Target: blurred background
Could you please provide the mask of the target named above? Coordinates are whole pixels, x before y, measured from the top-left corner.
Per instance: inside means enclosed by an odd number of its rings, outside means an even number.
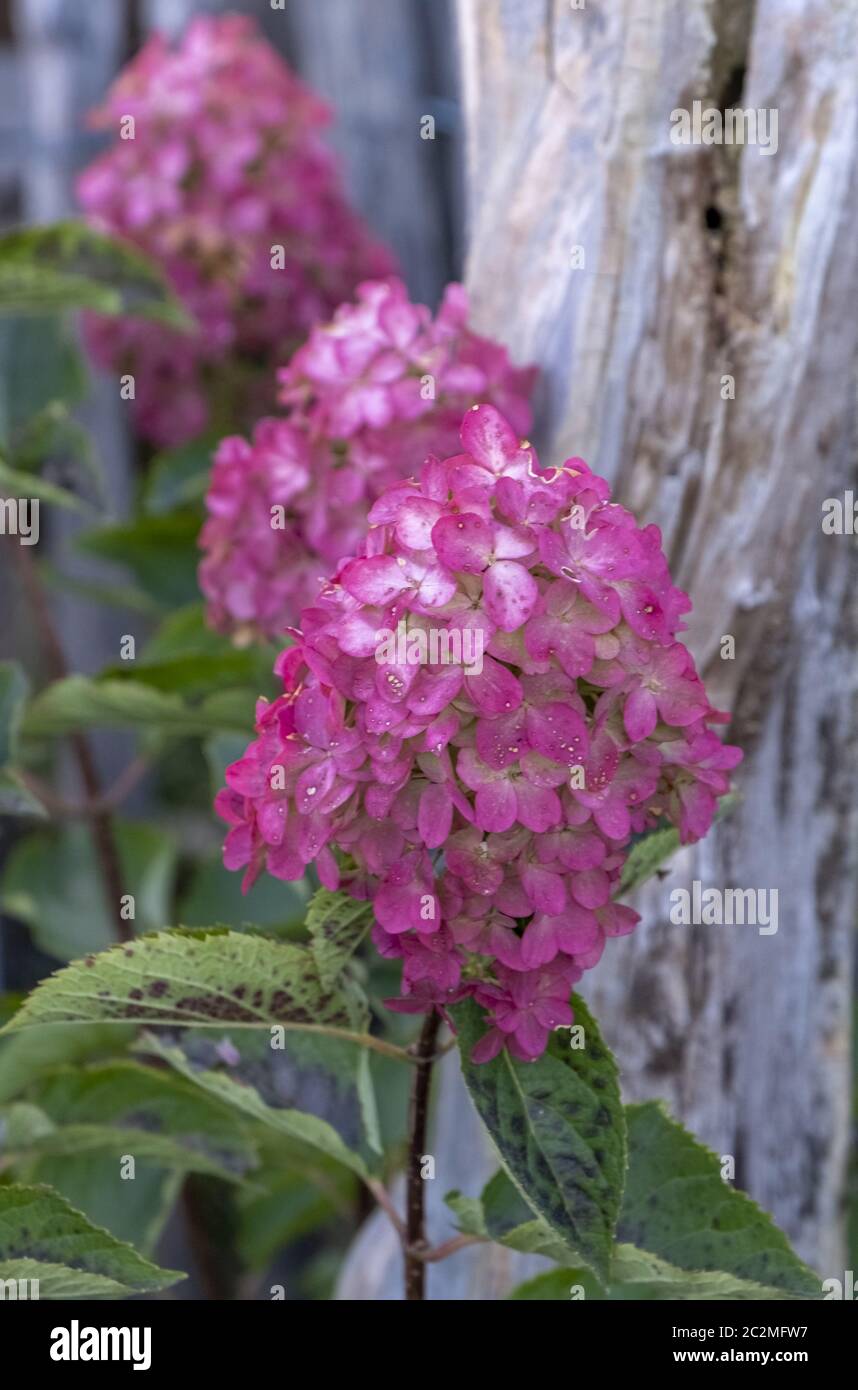
[[[397,255],[412,298],[434,306],[450,278],[466,278],[477,326],[541,369],[535,437],[546,461],[582,454],[642,520],[661,524],[675,579],[695,600],[689,640],[715,703],[734,713],[728,739],[745,747],[740,808],[637,895],[643,922],[632,939],[616,943],[584,988],[620,1061],[627,1098],[661,1095],[703,1140],[735,1162],[736,1183],[760,1200],[824,1277],[855,1267],[853,1047],[858,691],[858,564],[853,536],[821,533],[821,503],[858,484],[855,425],[858,264],[858,120],[856,15],[809,0],[745,0],[713,10],[704,0],[567,5],[558,0],[289,0],[283,9],[251,0],[0,0],[0,219],[5,227],[74,215],[73,177],[100,147],[83,118],[153,27],[179,33],[193,14],[228,10],[252,13],[275,46],[337,112],[332,134],[354,203]],[[57,582],[49,595],[70,670],[95,672],[114,659],[128,613],[88,603],[84,586],[125,581],[72,544],[78,524],[52,518],[39,553],[82,588]],[[668,922],[669,892],[696,879],[712,885],[779,889],[781,929],[770,939],[721,928],[680,930]],[[778,109],[780,149],[678,148],[670,143],[670,111],[694,101]],[[110,503],[117,517],[128,514],[144,464],[113,382],[95,377],[79,411],[106,465]],[[435,1150],[445,1175],[437,1188],[473,1191],[491,1167],[452,1072],[440,1085]],[[349,1246],[360,1211],[320,1238],[305,1207],[289,1234],[288,1279],[306,1278],[306,1297],[331,1292],[330,1252]],[[20,992],[57,964],[45,933],[31,932],[6,891],[0,986]],[[394,1297],[396,1249],[379,1219],[371,1219],[345,1268],[341,1296]],[[496,1261],[517,1256],[467,1251],[431,1274],[432,1297],[495,1297],[513,1275]],[[5,599],[0,651],[39,672],[31,623],[1,547],[0,582]],[[0,394],[25,392],[41,363],[0,337]],[[93,737],[102,776],[113,779],[134,750],[124,734]],[[169,777],[137,790],[130,811],[169,817]],[[218,842],[201,794],[196,821],[181,826],[209,852]],[[420,116],[435,117],[436,139],[419,139]],[[735,657],[723,659],[724,636],[735,638]],[[1,852],[8,857],[18,832],[6,831]]]

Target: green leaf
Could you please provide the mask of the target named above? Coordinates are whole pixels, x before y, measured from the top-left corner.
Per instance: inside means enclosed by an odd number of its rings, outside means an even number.
[[[28,737],[54,737],[95,726],[109,728],[148,727],[170,736],[200,735],[225,730],[243,731],[248,738],[253,727],[253,696],[243,691],[218,692],[195,706],[173,693],[164,693],[137,680],[104,680],[75,675],[56,682],[37,695],[25,712],[21,731]]]
[[[78,537],[75,543],[86,553],[126,567],[134,574],[138,587],[165,610],[198,601],[197,567],[199,558],[197,542],[201,519],[195,510],[189,509],[161,516],[142,516],[128,522],[97,527]]]
[[[143,509],[150,516],[164,515],[176,509],[199,503],[203,500],[211,477],[212,454],[219,441],[216,437],[205,435],[177,448],[163,451],[157,454],[150,463],[143,499]]]
[[[11,769],[2,769],[0,773],[0,815],[26,817],[47,818],[48,813],[43,805],[22,783],[18,773]]]
[[[556,1030],[543,1057],[530,1064],[514,1061],[505,1050],[490,1062],[476,1065],[470,1060],[473,1047],[485,1030],[482,1011],[470,1000],[453,1008],[466,1084],[506,1168],[537,1216],[605,1282],[610,1264],[614,1230],[622,1196],[625,1161],[625,1128],[615,1063],[582,999],[574,997],[576,1023],[584,1027],[585,1047],[572,1049],[568,1033]]]
[[[534,1214],[504,1170],[499,1170],[484,1188],[480,1198],[468,1198],[457,1192],[448,1193],[445,1200],[457,1217],[458,1229],[464,1233],[491,1240],[523,1253],[542,1255],[563,1264],[575,1258],[575,1253],[555,1233],[546,1221]]]
[[[12,661],[1,661],[0,666],[0,769],[14,759],[17,749],[17,738],[24,706],[29,690],[29,683],[19,663]]]
[[[127,243],[92,230],[84,224],[70,221],[14,231],[0,237],[0,314],[54,314],[68,310],[88,309],[109,315],[129,315],[147,318],[184,330],[194,326],[186,310],[177,302],[159,266]]]
[[[141,1046],[171,1066],[182,1075],[225,1104],[233,1107],[245,1116],[325,1155],[343,1165],[363,1179],[368,1175],[367,1166],[360,1154],[345,1144],[333,1125],[319,1116],[286,1106],[271,1104],[262,1096],[256,1086],[245,1080],[236,1080],[226,1071],[194,1067],[181,1047],[171,1046],[148,1034]],[[269,1040],[263,1039],[263,1045],[271,1052]]]
[[[256,646],[240,649],[206,625],[202,604],[191,604],[167,617],[134,662],[120,662],[102,674],[104,679],[130,679],[166,691],[176,691],[189,698],[236,685],[251,686],[258,694],[276,695],[276,683],[271,674],[277,650],[270,646]]]
[[[133,1024],[122,1028],[111,1025],[58,1025],[42,1031],[28,1030],[13,1036],[0,1038],[0,1103],[22,1093],[37,1078],[55,1069],[59,1064],[89,1061],[119,1054],[135,1039],[137,1031]],[[7,1015],[0,1015],[0,1021],[5,1022],[14,1015],[15,1009]]]
[[[0,883],[0,904],[5,912],[26,922],[39,948],[60,960],[70,960],[86,953],[107,948],[115,938],[115,927],[98,872],[94,846],[88,827],[79,823],[70,823],[35,832],[18,841],[10,853]],[[176,866],[176,848],[170,836],[144,823],[115,820],[113,824],[125,891],[134,897],[134,929],[139,932],[161,929],[172,917],[172,897]]]
[[[307,910],[306,925],[310,935],[310,946],[323,983],[328,986],[337,981],[374,921],[371,904],[358,901],[341,892],[319,889],[314,895]]]
[[[14,1152],[32,1144],[54,1132],[55,1126],[39,1107],[29,1102],[15,1102],[0,1109],[0,1154]]]
[[[627,1245],[619,1245],[616,1252],[613,1279],[607,1295],[601,1290],[587,1270],[569,1267],[550,1270],[518,1286],[509,1296],[514,1301],[550,1300],[567,1302],[600,1300],[617,1301],[790,1301],[792,1295],[723,1273],[685,1271]]]
[[[645,833],[634,840],[622,869],[617,896],[625,895],[658,873],[681,846],[678,830],[667,824]],[[739,793],[732,792],[721,798],[718,805],[716,820],[729,815],[740,802]]]
[[[279,928],[279,933],[296,937],[302,932],[307,896],[306,882],[290,883],[277,880],[268,875],[261,876],[246,893],[242,893],[241,876],[224,868],[220,852],[216,857],[198,864],[192,872],[178,906],[178,919],[187,927],[224,926],[236,929],[247,928],[264,933]]]
[[[655,1256],[627,1244],[619,1244],[616,1251],[609,1297],[612,1301],[791,1301],[800,1296],[719,1271],[690,1271],[673,1266]],[[807,1297],[820,1297],[820,1282],[816,1280],[816,1293]]]
[[[272,1260],[283,1252],[284,1248],[305,1236],[318,1234],[321,1228],[352,1219],[357,1187],[353,1173],[339,1165],[323,1165],[314,1152],[314,1171],[312,1177],[296,1171],[294,1166],[276,1165],[257,1175],[261,1193],[244,1188],[237,1193],[238,1234],[237,1251],[243,1263],[253,1269],[264,1271]]]
[[[25,498],[32,498],[64,510],[85,514],[93,510],[91,505],[66,488],[52,482],[36,473],[14,470],[0,459],[0,493],[6,497]]]
[[[51,319],[7,318],[0,316],[0,440],[11,446],[21,431],[26,431],[35,416],[58,401],[73,405],[83,397],[87,384],[87,374],[79,351],[68,326]]]
[[[15,1104],[0,1112],[0,1149],[20,1162],[52,1157],[103,1155],[117,1159],[130,1154],[138,1165],[204,1173],[231,1182],[239,1181],[257,1162],[257,1153],[243,1126],[223,1107],[212,1102],[179,1077],[128,1061],[116,1061],[81,1070],[65,1067],[43,1077],[29,1091],[34,1104]],[[122,1179],[118,1165],[114,1178],[119,1192]]]
[[[680,847],[679,832],[672,827],[665,827],[645,834],[633,844],[623,866],[619,885],[618,896],[630,892],[653,876],[661,867]]]
[[[161,1269],[106,1231],[93,1225],[56,1192],[44,1185],[0,1185],[0,1280],[38,1279],[40,1299],[110,1299],[166,1289],[186,1276],[179,1272]]]
[[[517,1286],[507,1297],[514,1301],[581,1301],[602,1301],[605,1296],[589,1270],[579,1268],[563,1267],[547,1271]]]
[[[659,1101],[626,1106],[629,1137],[629,1173],[617,1237],[686,1270],[717,1271],[762,1285],[778,1288],[794,1295],[819,1296],[820,1280],[794,1255],[787,1240],[764,1211],[745,1194],[733,1188],[721,1178],[719,1158],[670,1117]]]
[[[150,1023],[181,1027],[197,1025],[236,1028],[282,1025],[285,1029],[326,1026],[350,1030],[366,1024],[366,1005],[356,987],[335,992],[323,988],[313,959],[307,948],[223,930],[201,931],[177,930],[152,934],[73,963],[41,982],[1,1032],[66,1023]]]
[[[9,465],[16,470],[21,478],[38,474],[47,467],[55,471],[48,480],[65,485],[70,474],[78,488],[84,482],[94,508],[104,510],[107,506],[104,473],[96,456],[90,434],[72,416],[66,403],[54,399],[15,431],[9,443]],[[22,495],[28,495],[25,486]],[[53,475],[59,470],[59,478]]]

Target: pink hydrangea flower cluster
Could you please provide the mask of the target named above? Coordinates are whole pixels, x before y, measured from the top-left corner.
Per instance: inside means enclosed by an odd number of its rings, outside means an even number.
[[[386,489],[372,507],[370,530],[359,556],[343,563],[277,662],[285,693],[257,711],[257,738],[228,773],[216,807],[229,824],[224,861],[251,882],[264,869],[279,879],[298,879],[313,862],[324,885],[373,901],[375,945],[384,956],[402,958],[402,996],[392,1007],[416,1013],[471,995],[485,1010],[488,1029],[473,1055],[485,1061],[505,1046],[519,1060],[539,1057],[553,1028],[572,1023],[569,994],[584,970],[597,964],[607,939],[633,930],[638,914],[614,900],[630,837],[667,818],[689,843],[705,834],[741,752],[723,744],[711,726],[727,719],[711,708],[688,649],[676,638],[690,600],[672,584],[656,526],[640,527],[580,458],[546,470],[497,409],[485,404],[468,411],[461,429],[461,453],[426,461],[419,476]]]
[[[476,400],[490,401],[504,411],[519,432],[527,432],[531,422],[528,400],[535,372],[513,367],[503,346],[474,334],[467,325],[468,301],[462,286],[449,285],[435,319],[426,307],[410,303],[404,284],[391,279],[359,285],[355,302],[340,306],[330,323],[316,327],[279,376],[287,419],[263,418],[251,438],[227,437],[217,449],[207,503],[208,517],[199,539],[204,553],[198,576],[212,626],[242,636],[280,636],[317,596],[321,579],[334,571],[343,556],[355,553],[365,535],[367,507],[389,485],[429,454],[447,455],[457,449],[461,415]]]
[[[274,397],[273,368],[366,277],[387,275],[395,269],[389,252],[374,241],[344,197],[334,156],[321,138],[331,112],[293,73],[246,16],[197,17],[175,49],[160,35],[153,36],[116,80],[91,124],[114,133],[116,140],[81,176],[77,191],[82,206],[95,227],[126,239],[158,261],[200,328],[186,336],[137,319],[88,318],[88,341],[99,364],[135,376],[135,417],[141,431],[155,443],[174,446],[201,431],[208,421],[213,397],[249,394],[248,410],[268,408]],[[243,363],[225,383],[222,366],[228,353]]]

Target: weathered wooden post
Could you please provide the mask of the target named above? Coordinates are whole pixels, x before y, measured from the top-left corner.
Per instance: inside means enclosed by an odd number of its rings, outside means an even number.
[[[773,1213],[804,1255],[826,1275],[842,1270],[841,1209],[848,1136],[848,1037],[856,888],[856,552],[851,537],[821,533],[821,502],[842,493],[854,468],[858,175],[856,7],[813,0],[753,0],[713,7],[699,0],[632,1],[626,5],[512,0],[499,6],[459,2],[470,202],[469,283],[479,325],[543,368],[542,435],[552,459],[581,453],[642,519],[662,525],[675,578],[695,599],[689,639],[713,696],[735,714],[729,740],[745,747],[742,809],[639,896],[644,921],[633,938],[612,944],[586,991],[622,1064],[627,1095],[659,1095],[718,1152],[735,1156],[737,1181]],[[766,937],[747,927],[677,927],[669,923],[669,891],[697,879],[710,886],[778,889],[779,931]],[[697,98],[706,107],[761,111],[756,144],[677,144],[670,135]],[[722,637],[735,637],[735,659],[722,659]]]

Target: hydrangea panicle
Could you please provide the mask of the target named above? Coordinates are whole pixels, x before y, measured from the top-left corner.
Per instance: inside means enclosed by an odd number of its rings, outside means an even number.
[[[391,279],[359,285],[355,302],[342,305],[328,324],[317,326],[278,377],[287,418],[261,420],[250,441],[236,435],[223,440],[216,453],[201,544],[200,586],[208,601],[208,619],[215,628],[241,636],[280,636],[317,597],[321,577],[330,574],[343,556],[356,552],[364,536],[368,506],[391,483],[429,454],[448,455],[457,448],[461,416],[476,399],[488,400],[505,409],[518,431],[530,429],[529,397],[534,371],[513,367],[503,346],[478,336],[467,326],[467,298],[461,285],[449,285],[435,319],[427,307],[410,303],[404,284]]]
[[[208,422],[212,400],[224,390],[253,416],[274,402],[274,367],[365,278],[393,273],[392,255],[374,241],[345,198],[333,154],[321,137],[331,118],[328,108],[295,76],[247,16],[194,18],[177,47],[156,33],[118,76],[90,124],[115,135],[113,144],[82,173],[77,186],[80,204],[95,227],[127,240],[159,262],[200,329],[185,335],[139,319],[87,316],[87,340],[98,364],[135,376],[135,416],[141,432],[158,445],[177,445],[201,431]],[[241,365],[225,374],[226,355]]]
[[[418,475],[383,490],[370,511],[371,528],[356,557],[344,561],[303,617],[293,645],[277,661],[284,694],[257,709],[257,738],[228,772],[216,806],[229,825],[224,858],[251,883],[261,871],[294,880],[313,862],[324,885],[373,902],[376,949],[402,961],[402,995],[390,1007],[419,1013],[470,996],[485,1010],[487,1030],[474,1055],[484,1061],[504,1047],[522,1061],[541,1056],[552,1030],[572,1023],[569,994],[583,972],[598,963],[608,938],[631,932],[639,917],[614,899],[631,837],[668,820],[687,844],[705,834],[741,752],[721,742],[712,727],[725,718],[711,708],[689,652],[677,637],[690,601],[672,584],[657,527],[640,527],[580,458],[543,470],[533,450],[495,407],[481,404],[465,413],[458,453],[427,459]],[[480,633],[482,661],[379,659],[379,636],[400,626],[422,652],[419,635]]]

